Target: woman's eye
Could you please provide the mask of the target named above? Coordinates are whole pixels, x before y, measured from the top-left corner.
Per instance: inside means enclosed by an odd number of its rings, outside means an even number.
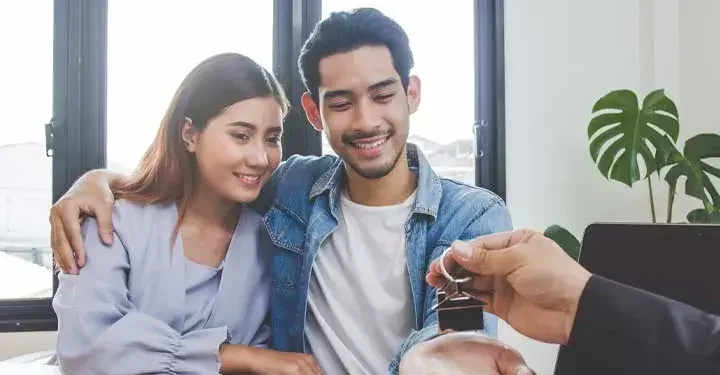
[[[231,134],[231,136],[237,139],[242,140],[249,140],[249,137],[247,135],[243,134]]]

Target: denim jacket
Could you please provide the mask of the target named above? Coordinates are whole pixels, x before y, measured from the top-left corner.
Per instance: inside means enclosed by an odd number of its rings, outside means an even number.
[[[313,262],[321,244],[336,229],[340,197],[345,181],[344,163],[336,156],[303,156],[293,155],[279,167],[271,180],[267,183],[255,205],[263,214],[268,233],[278,249],[272,260],[273,286],[271,305],[273,346],[276,350],[306,352],[305,328],[309,280]],[[425,276],[429,265],[455,240],[467,240],[490,233],[510,230],[512,225],[509,213],[501,199],[487,190],[437,176],[427,161],[414,144],[407,144],[409,166],[418,176],[418,186],[414,206],[405,227],[407,235],[406,255],[415,317],[414,328],[389,364],[389,372],[396,375],[401,358],[413,345],[437,335],[437,315],[431,308],[436,301],[435,289],[426,285]],[[484,333],[492,337],[497,336],[497,318],[486,312]]]

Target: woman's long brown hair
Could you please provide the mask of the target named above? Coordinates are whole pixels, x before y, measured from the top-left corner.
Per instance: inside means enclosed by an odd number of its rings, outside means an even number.
[[[250,58],[237,53],[225,53],[210,57],[199,64],[187,75],[177,90],[163,118],[153,142],[146,151],[137,168],[129,178],[114,189],[118,199],[123,199],[142,204],[158,204],[178,203],[178,226],[184,217],[189,201],[196,187],[197,165],[194,155],[186,150],[182,137],[182,129],[188,118],[199,133],[205,128],[208,121],[236,102],[257,97],[272,97],[281,105],[284,115],[288,108],[287,100],[282,88],[273,75]]]

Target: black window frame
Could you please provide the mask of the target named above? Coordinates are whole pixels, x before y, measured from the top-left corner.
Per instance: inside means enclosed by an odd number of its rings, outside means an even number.
[[[107,64],[107,42],[108,0],[54,0],[53,51],[53,109],[47,129],[46,148],[52,151],[52,202],[57,201],[84,172],[107,166],[106,146]],[[505,154],[503,0],[475,0],[475,122],[473,126],[476,148],[475,179],[477,185],[490,189],[505,199]],[[308,124],[300,102],[304,88],[297,66],[297,57],[304,41],[322,15],[322,0],[273,0],[273,71],[287,91],[292,108],[286,119],[282,143],[285,159],[294,154],[322,155],[321,134]],[[57,329],[57,319],[51,305],[51,298],[0,300],[0,332],[53,331]],[[58,279],[53,275],[53,296],[57,288]]]
[[[474,12],[475,46],[475,121],[473,128],[475,139],[475,179],[476,185],[487,189],[499,195],[502,199],[506,200],[505,102],[504,26],[504,0],[475,0]]]

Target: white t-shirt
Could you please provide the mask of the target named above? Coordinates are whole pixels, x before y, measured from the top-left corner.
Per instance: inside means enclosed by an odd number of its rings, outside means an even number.
[[[305,330],[312,353],[326,374],[374,375],[387,373],[388,366],[413,327],[414,316],[406,257],[406,241],[405,224],[409,217],[415,197],[414,193],[404,202],[397,205],[377,207],[362,206],[351,201],[345,193],[341,196],[339,224],[335,231],[322,243],[312,268],[309,286],[307,324]]]

